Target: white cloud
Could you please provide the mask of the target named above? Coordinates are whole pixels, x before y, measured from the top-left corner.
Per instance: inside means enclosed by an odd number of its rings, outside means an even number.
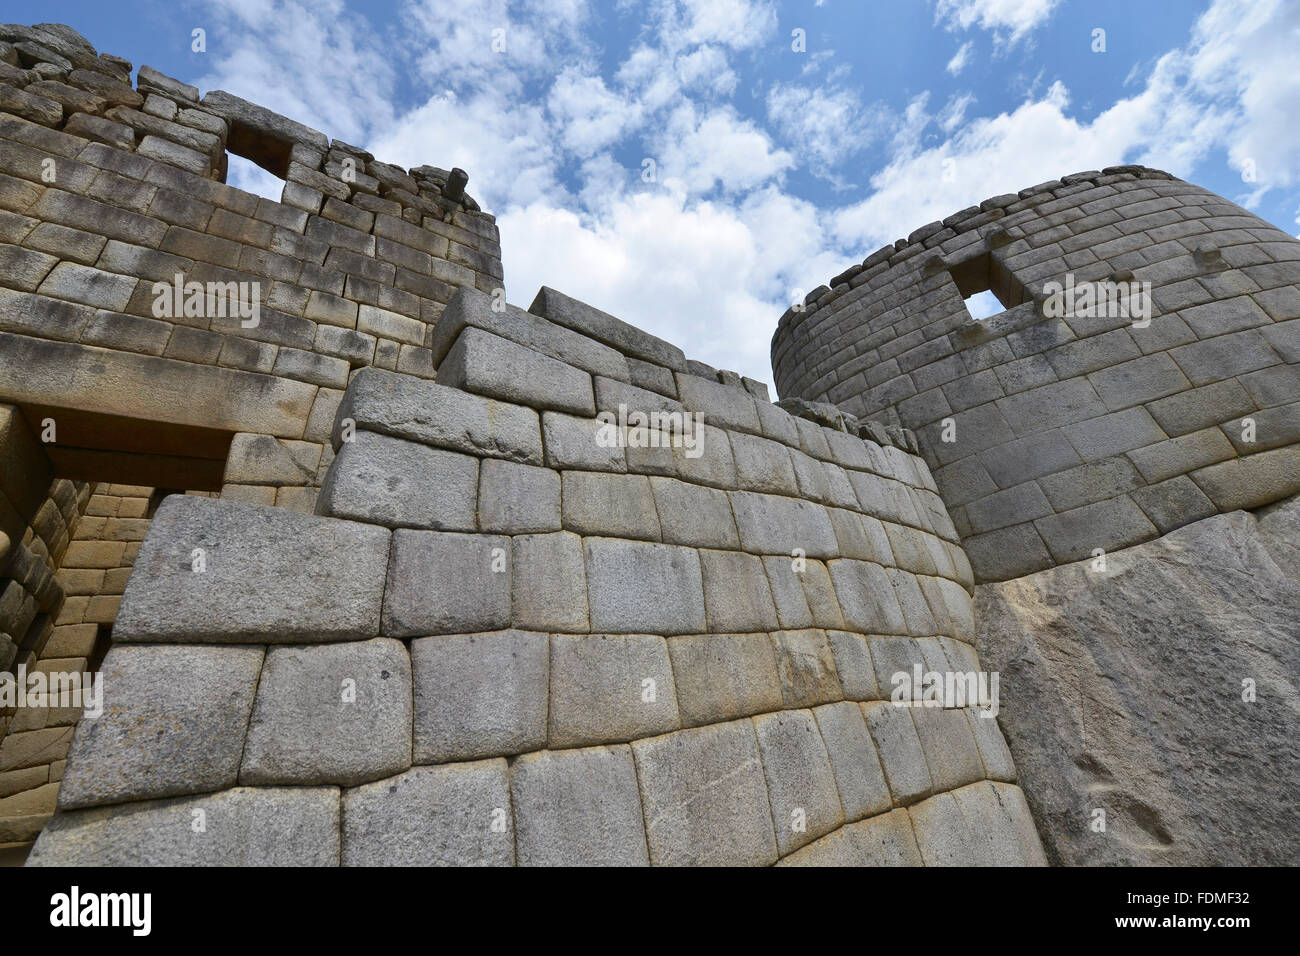
[[[576,68],[570,67],[561,73],[551,88],[548,101],[550,111],[561,127],[560,134],[565,146],[581,158],[586,158],[617,141],[629,130],[640,122],[642,111],[640,105],[609,90],[601,77],[581,74]]]
[[[1061,0],[938,0],[936,7],[936,23],[941,23],[953,30],[966,30],[975,27],[993,32],[998,42],[1013,45],[1045,21]]]
[[[670,188],[679,188],[687,194],[702,195],[719,186],[725,193],[735,194],[754,188],[779,175],[794,165],[793,157],[787,151],[775,149],[769,136],[749,120],[742,118],[729,106],[699,112],[691,103],[685,103],[672,111],[662,132],[653,144],[661,182]]]
[[[768,91],[767,115],[797,155],[808,157],[815,174],[830,178],[830,169],[885,135],[895,119],[882,104],[864,109],[855,90],[837,86],[808,87],[804,85],[777,83]]]
[[[953,76],[959,75],[968,63],[973,49],[973,41],[968,41],[960,47],[947,64],[946,71]]]

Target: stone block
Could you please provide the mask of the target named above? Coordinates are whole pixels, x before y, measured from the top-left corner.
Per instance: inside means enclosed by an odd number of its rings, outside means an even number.
[[[545,634],[514,630],[487,633],[448,635],[411,640],[411,662],[414,685],[414,728],[413,761],[417,764],[467,760],[516,754],[545,747],[548,700],[549,662],[548,640]]]
[[[1057,563],[1066,563],[1091,556],[1097,547],[1111,552],[1157,536],[1157,530],[1129,496],[1125,495],[1037,520],[1034,524]]]
[[[273,787],[238,787],[210,795],[142,802],[56,814],[38,839],[27,861],[27,866],[133,866],[166,865],[190,867],[231,866],[338,866],[340,847],[340,805],[338,788]],[[196,833],[193,824],[200,810],[205,821],[205,831]]]
[[[383,634],[396,637],[479,632],[509,628],[511,621],[511,539],[499,536],[428,531],[400,530],[394,532],[383,610]]]
[[[883,702],[873,702],[860,705],[869,729],[895,804],[908,805],[929,794],[934,788],[920,740],[917,734],[910,709]]]
[[[742,388],[734,388],[693,375],[679,372],[676,377],[679,398],[684,407],[691,411],[702,413],[710,423],[725,429],[757,435],[763,435],[755,398]]]
[[[494,298],[471,288],[461,287],[451,299],[435,327],[427,346],[432,350],[434,363],[439,365],[463,329],[470,326],[483,330],[585,371],[621,381],[631,381],[626,360],[621,353],[592,339],[507,304],[504,311],[496,311]]]
[[[350,421],[354,427],[466,453],[534,464],[542,463],[541,431],[536,411],[499,402],[408,376],[369,367],[357,372],[344,395],[336,421],[333,441],[336,449],[342,444],[339,437],[342,423]]]
[[[580,471],[563,471],[562,476],[562,507],[563,525],[566,529],[583,534],[647,540],[660,540],[660,523],[649,479],[643,475],[616,474]]]
[[[652,865],[765,865],[774,863],[778,854],[763,769],[752,723],[746,720],[689,729],[632,743]]]
[[[928,603],[919,585],[917,575],[898,569],[890,568],[885,571],[903,615],[907,633],[919,638],[937,634],[939,630]]]
[[[769,556],[762,559],[774,602],[779,626],[784,629],[801,629],[817,626],[819,622],[814,619],[802,582],[803,570],[796,570],[796,559],[774,556]]]
[[[596,409],[591,375],[566,363],[472,326],[467,326],[460,334],[438,367],[438,381],[444,385],[538,409],[552,409],[589,417],[594,416]]]
[[[553,634],[551,640],[549,732],[548,745],[554,749],[624,741],[663,733],[680,726],[675,686],[665,638],[655,635],[571,635]]]
[[[433,767],[415,767],[399,775],[343,791],[342,865],[348,866],[511,866],[516,861],[506,760],[495,759]]]
[[[71,762],[60,789],[60,808],[67,809],[219,790],[235,785],[263,657],[263,648],[125,645],[114,646],[105,658],[99,674],[104,697],[102,715],[81,719],[68,756]]]
[[[842,631],[832,630],[826,633],[832,649],[836,670],[839,676],[844,698],[853,701],[880,699],[881,693],[867,638],[861,635]]]
[[[797,549],[810,558],[833,557],[838,555],[838,543],[826,509],[819,505],[798,499],[736,490],[729,494],[743,549],[753,554],[768,555],[790,555]]]
[[[830,561],[827,565],[839,604],[844,616],[844,625],[852,630],[868,634],[899,634],[908,633],[907,623],[894,586],[885,569],[873,563],[842,559]]]
[[[293,513],[285,510],[184,496],[170,496],[160,505],[134,564],[134,570],[114,626],[114,641],[197,643],[298,643],[362,639],[376,636],[388,557],[389,531],[371,526]]]
[[[887,811],[892,806],[890,792],[860,707],[850,700],[814,708],[813,713],[828,755],[846,822],[851,823],[866,817]]]
[[[472,532],[476,527],[476,506],[480,463],[475,457],[362,430],[342,444],[321,486],[320,513],[386,526]]]
[[[779,626],[775,605],[762,562],[758,557],[736,551],[700,550],[699,555],[702,572],[708,630],[713,633],[771,631]]]
[[[667,640],[677,693],[679,711],[684,727],[711,724],[782,708],[782,697],[773,644],[767,634],[709,634],[676,636]]]
[[[758,716],[753,719],[769,795],[779,851],[785,855],[841,825],[845,820],[829,758],[814,716],[808,710],[796,710]]]
[[[784,705],[789,708],[807,707],[842,699],[842,693],[830,645],[824,631],[817,629],[773,632],[772,639]]]
[[[584,471],[624,472],[628,470],[624,448],[618,443],[616,430],[595,419],[579,418],[551,411],[543,412],[541,420],[546,452],[545,462],[548,467],[556,469],[576,469]]]
[[[705,632],[706,627],[703,587],[698,552],[688,548],[607,538],[586,538],[584,548],[592,629],[599,632],[676,634]]]
[[[739,549],[739,538],[727,495],[721,491],[660,476],[653,476],[649,479],[664,542],[688,546]]]
[[[551,534],[519,535],[513,539],[512,597],[514,625],[518,627],[555,632],[586,632],[589,628],[587,585],[581,537],[575,534],[560,532]]]
[[[976,866],[980,860],[976,853],[974,838],[958,804],[951,793],[940,793],[909,808],[918,846],[926,866]]]
[[[757,436],[737,432],[729,435],[736,468],[737,487],[747,491],[766,492],[781,495],[798,496],[800,492],[789,449],[781,443]]]
[[[648,866],[649,862],[640,797],[632,753],[628,746],[601,747],[526,755],[514,762],[510,769],[511,793],[514,807],[518,863],[527,866]]]
[[[1300,489],[1300,446],[1288,446],[1230,460],[1198,470],[1191,475],[1193,481],[1220,511],[1253,508],[1287,497]]]
[[[404,644],[386,637],[370,641],[300,647],[274,647],[267,651],[245,744],[239,782],[243,784],[354,785],[399,773],[411,766],[412,730],[412,688],[410,656]]]
[[[983,765],[976,742],[964,709],[932,707],[914,707],[912,711],[913,723],[922,746],[935,790],[950,790],[984,778]]]
[[[548,469],[496,459],[485,459],[481,462],[478,495],[478,516],[479,530],[507,534],[519,534],[558,531],[561,526],[561,512],[560,475]]]
[[[779,866],[845,866],[864,867],[903,866],[920,867],[923,862],[914,837],[912,823],[907,811],[900,809],[857,823],[850,824],[828,835],[781,860]]]
[[[802,561],[802,570],[796,571],[801,578],[805,597],[816,627],[842,629],[845,625],[843,614],[826,565],[819,561]]]

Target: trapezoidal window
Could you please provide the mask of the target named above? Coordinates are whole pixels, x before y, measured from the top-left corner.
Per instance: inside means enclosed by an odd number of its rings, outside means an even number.
[[[960,262],[950,266],[950,273],[964,301],[967,310],[973,320],[981,321],[1022,303],[1025,295],[1025,289],[995,256],[985,249]]]

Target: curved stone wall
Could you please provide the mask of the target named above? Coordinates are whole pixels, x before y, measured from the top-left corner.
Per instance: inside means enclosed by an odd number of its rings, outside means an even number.
[[[905,451],[794,417],[726,374],[694,375],[680,350],[547,288],[527,312],[462,289],[440,319],[430,345],[439,383],[374,368],[358,372],[345,394],[332,435],[336,451],[314,515],[181,495],[162,503],[134,566],[105,663],[105,714],[78,724],[54,818],[33,849],[31,864],[110,863],[510,864],[1043,863],[1042,849],[997,723],[972,706],[893,707],[887,700],[898,672],[977,673],[968,565],[924,461]],[[704,415],[693,432],[637,429],[636,414]],[[621,431],[598,413],[626,416],[633,430]]]
[[[771,347],[779,394],[836,403],[854,415],[886,417],[914,430],[979,580],[1003,580],[1141,542],[1212,514],[1264,505],[1300,489],[1300,242],[1219,196],[1155,170],[1129,166],[1077,174],[989,200],[920,229],[836,277],[782,317]],[[1133,302],[1128,310],[1079,308],[1060,316],[1045,286],[1051,283],[1149,283],[1153,306],[1144,325]],[[980,322],[972,319],[962,299],[983,289],[997,293],[1007,310]]]

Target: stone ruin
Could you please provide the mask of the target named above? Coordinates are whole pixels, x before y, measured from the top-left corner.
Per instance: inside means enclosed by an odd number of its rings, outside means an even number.
[[[1295,862],[1297,752],[1300,517],[1296,507],[1300,244],[1226,201],[1157,171],[1122,166],[995,198],[869,257],[782,318],[772,347],[780,404],[761,383],[687,359],[681,349],[547,287],[526,310],[505,303],[498,229],[466,192],[461,170],[402,169],[220,90],[207,93],[96,50],[68,26],[0,26],[0,668],[47,676],[96,672],[104,692],[99,717],[57,703],[0,710],[0,841],[33,865],[96,864],[1030,864],[1094,862]],[[1147,328],[1045,317],[1038,287],[1064,271],[1153,281],[1158,313]],[[898,673],[1002,674],[998,719],[971,697],[924,708],[890,704]],[[228,154],[244,157],[286,180],[280,203],[224,185]],[[961,302],[983,285],[1009,309],[975,324]],[[257,289],[258,316],[220,307],[227,290]],[[1074,561],[1097,548],[1110,562],[1102,574]],[[1257,680],[1259,705],[1240,703],[1241,679]],[[1094,807],[1111,813],[1108,832],[1089,830]],[[1257,440],[1244,444],[1237,422],[1253,417]]]

